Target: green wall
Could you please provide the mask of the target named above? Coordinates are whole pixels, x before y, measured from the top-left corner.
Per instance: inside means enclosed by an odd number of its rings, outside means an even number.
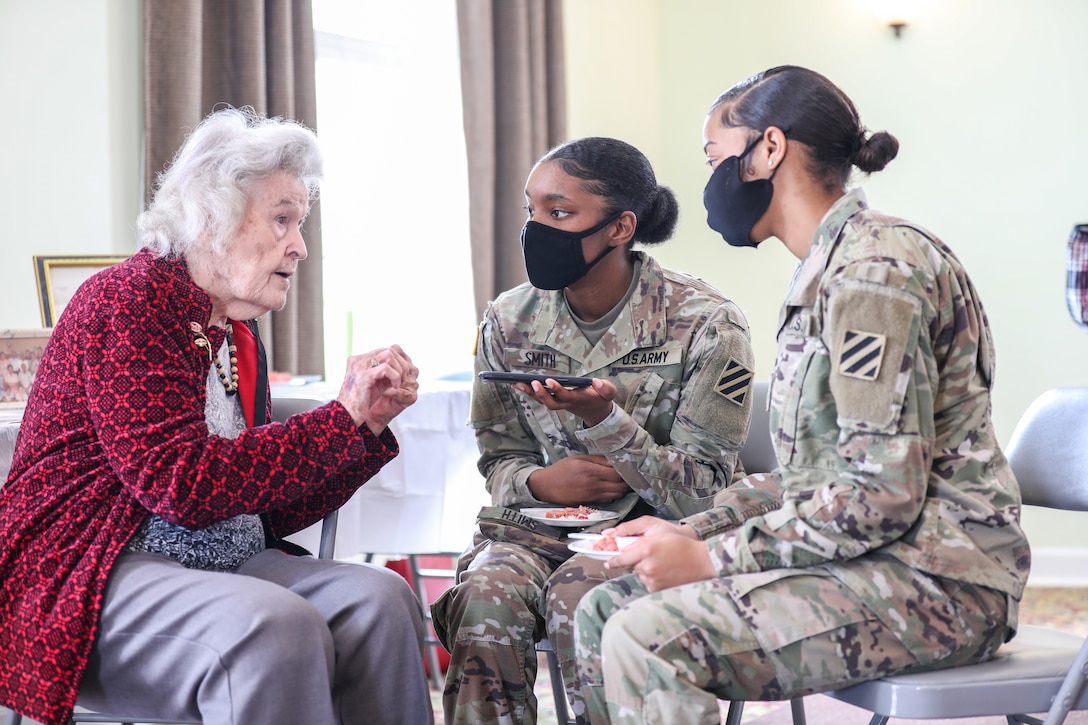
[[[64,255],[131,254],[135,249],[135,222],[141,204],[142,92],[142,52],[141,3],[137,0],[0,0],[0,136],[5,140],[0,159],[0,195],[6,209],[0,268],[0,328],[42,328],[32,255]]]

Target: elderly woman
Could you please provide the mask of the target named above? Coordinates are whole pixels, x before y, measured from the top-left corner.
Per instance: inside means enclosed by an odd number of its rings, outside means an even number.
[[[308,252],[300,230],[317,190],[323,164],[314,133],[297,124],[230,109],[212,114],[194,130],[161,180],[154,201],[139,220],[142,251],[84,283],[63,312],[45,352],[25,413],[9,479],[0,494],[0,703],[46,724],[65,722],[79,694],[81,704],[207,723],[425,723],[433,721],[421,658],[422,622],[419,604],[402,579],[388,570],[315,559],[280,538],[314,523],[339,506],[399,451],[388,423],[416,399],[417,370],[397,345],[350,358],[338,399],[281,423],[268,423],[270,400],[263,354],[253,318],[284,306],[292,276]]]

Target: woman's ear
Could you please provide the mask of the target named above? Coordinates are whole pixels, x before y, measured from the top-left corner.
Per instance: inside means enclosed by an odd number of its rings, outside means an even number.
[[[624,246],[631,242],[637,222],[637,218],[634,213],[629,210],[622,212],[612,225],[613,231],[609,242],[610,246]]]
[[[764,132],[764,144],[761,145],[765,148],[764,156],[761,158],[762,162],[767,168],[768,173],[773,171],[779,167],[785,157],[789,142],[784,132],[779,128],[775,126],[769,126]]]

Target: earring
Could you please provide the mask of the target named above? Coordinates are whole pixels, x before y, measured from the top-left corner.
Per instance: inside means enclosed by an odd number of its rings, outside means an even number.
[[[769,168],[773,166],[773,161],[769,159],[768,162],[768,166]]]

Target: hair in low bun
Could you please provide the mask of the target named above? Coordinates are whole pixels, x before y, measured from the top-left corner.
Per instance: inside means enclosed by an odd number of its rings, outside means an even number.
[[[673,191],[668,186],[658,186],[654,198],[638,221],[636,232],[636,240],[645,245],[652,245],[659,244],[671,238],[677,224],[679,213],[679,207],[677,199]]]
[[[897,155],[899,142],[884,130],[867,137],[855,106],[845,93],[824,76],[814,71],[799,66],[779,66],[759,73],[733,86],[716,100],[710,111],[723,127],[745,127],[761,133],[771,126],[780,128],[788,139],[807,145],[809,169],[815,180],[829,190],[845,189],[855,167],[866,173],[882,170]]]
[[[877,172],[881,170],[892,160],[896,157],[899,149],[899,142],[894,136],[885,131],[878,131],[861,141],[860,148],[856,151],[853,161],[854,165],[860,170],[867,173]]]
[[[565,173],[580,180],[582,188],[587,192],[605,199],[605,215],[609,216],[628,210],[635,214],[637,221],[632,241],[650,245],[664,242],[672,236],[678,220],[678,202],[672,190],[658,184],[652,167],[646,156],[631,144],[610,137],[586,137],[565,142],[549,151],[537,164],[557,162]]]

